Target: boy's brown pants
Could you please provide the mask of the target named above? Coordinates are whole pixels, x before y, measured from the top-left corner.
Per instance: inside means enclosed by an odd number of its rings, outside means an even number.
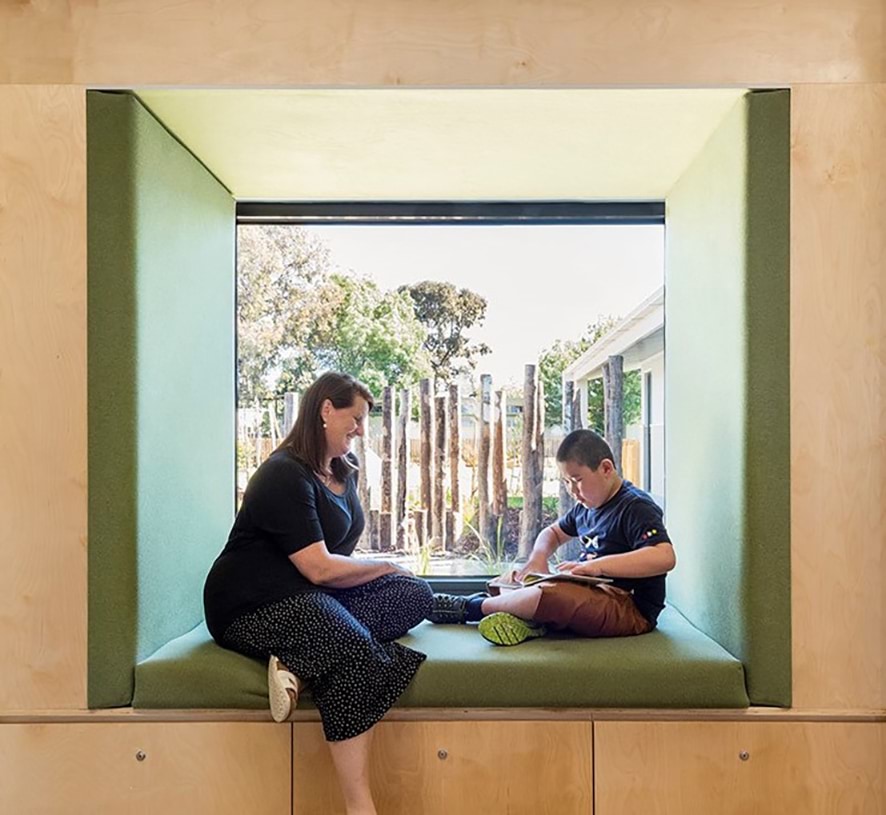
[[[608,584],[586,585],[571,583],[555,583],[539,586],[542,595],[533,621],[545,625],[554,631],[568,631],[582,637],[607,637],[630,636],[646,633],[653,627],[638,610],[629,592]]]

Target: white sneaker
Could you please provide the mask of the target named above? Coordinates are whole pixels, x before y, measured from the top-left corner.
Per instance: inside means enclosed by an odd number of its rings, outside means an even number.
[[[288,670],[283,665],[278,658],[272,655],[269,660],[268,667],[268,684],[270,709],[272,717],[275,722],[284,722],[290,715],[292,710],[296,706],[301,685],[300,680]]]

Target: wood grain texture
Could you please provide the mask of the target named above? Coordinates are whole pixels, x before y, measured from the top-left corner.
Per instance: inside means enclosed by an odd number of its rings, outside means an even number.
[[[373,744],[372,773],[373,792],[379,811],[390,815],[401,814],[444,815],[492,812],[509,813],[533,812],[537,815],[592,815],[592,762],[591,723],[581,722],[511,722],[437,722],[383,723],[377,726]],[[329,754],[320,724],[293,724],[293,812],[297,815],[331,815],[344,812]]]
[[[290,727],[271,724],[190,723],[186,724],[101,724],[1,725],[0,735],[0,812],[36,815],[94,815],[101,813],[220,815],[288,815],[290,811]],[[146,754],[142,762],[135,758],[138,750]]]
[[[886,76],[882,3],[877,0],[787,0],[778,4],[751,0],[725,0],[715,3],[687,0],[637,4],[611,0],[556,0],[546,3],[514,3],[509,0],[453,0],[443,3],[390,0],[368,3],[351,0],[320,5],[306,0],[260,0],[248,3],[212,0],[118,0],[114,3],[49,1],[0,3],[0,68],[0,82],[75,83],[95,85],[333,85],[562,86],[630,84],[749,85],[799,82],[883,81]]]
[[[551,721],[574,722],[609,721],[718,721],[833,722],[886,722],[886,711],[873,709],[811,709],[756,707],[740,709],[629,709],[607,708],[407,708],[395,707],[386,714],[384,722],[470,722],[476,724],[489,721]],[[271,722],[269,710],[223,709],[149,709],[113,708],[96,710],[46,710],[0,711],[0,723],[130,722]],[[289,720],[298,723],[320,722],[317,709],[296,710]]]
[[[444,4],[398,1],[326,4],[322,14],[302,0],[262,0],[223,9],[212,0],[0,3],[0,82],[88,82],[104,86],[162,83],[197,85],[395,85],[792,84],[792,508],[794,705],[801,710],[886,710],[884,535],[886,498],[884,460],[883,203],[883,84],[816,84],[884,81],[883,4],[878,0],[701,3],[681,0],[644,8],[611,0],[593,4],[567,0],[546,4],[456,1]],[[0,539],[8,568],[0,570],[0,650],[4,654],[0,710],[65,710],[85,706],[86,556],[86,314],[84,99],[80,87],[0,86]]]
[[[0,543],[5,566],[0,571],[0,651],[3,655],[0,709],[78,708],[85,706],[86,658],[87,408],[86,401],[86,212],[85,93],[81,87],[0,86]]]
[[[886,285],[886,162],[886,85],[796,87],[792,92],[791,267],[791,422],[793,702],[799,708],[886,707],[886,625],[884,621],[886,586],[886,333],[883,302]]]
[[[595,723],[595,802],[597,815],[685,815],[689,813],[716,813],[720,815],[784,815],[791,812],[806,815],[831,815],[849,813],[856,815],[882,815],[884,798],[884,747],[886,743],[886,724],[792,723]],[[739,757],[744,750],[749,755],[745,761]]]

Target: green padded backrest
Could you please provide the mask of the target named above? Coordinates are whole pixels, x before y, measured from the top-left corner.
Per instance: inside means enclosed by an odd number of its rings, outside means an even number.
[[[678,567],[669,580],[669,598],[683,614],[745,664],[751,704],[791,704],[790,580],[789,329],[789,92],[749,93],[739,101],[667,197],[666,330],[666,375],[667,519],[678,554]]]
[[[213,558],[222,547],[232,519],[234,495],[234,297],[235,203],[226,189],[131,95],[90,91],[87,104],[88,156],[89,639],[88,699],[91,707],[126,705],[132,700],[134,664],[170,639],[189,630],[202,619],[202,582]]]

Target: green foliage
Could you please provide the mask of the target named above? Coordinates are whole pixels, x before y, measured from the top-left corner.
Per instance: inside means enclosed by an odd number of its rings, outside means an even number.
[[[626,426],[640,421],[641,415],[641,372],[637,370],[624,372],[623,383],[623,421]],[[604,431],[604,391],[602,378],[589,382],[588,417],[588,426],[603,435]]]
[[[562,381],[562,374],[566,367],[585,352],[590,345],[586,339],[575,340],[557,340],[549,347],[542,352],[539,358],[539,376],[544,386],[545,406],[545,425],[550,427],[562,424],[563,419],[562,402],[563,398]]]
[[[382,292],[371,279],[332,275],[324,293],[327,301],[335,305],[331,319],[316,328],[310,341],[318,366],[349,373],[366,383],[377,395],[384,386],[404,387],[431,373],[424,347],[425,331],[416,318],[409,295],[399,292]]]
[[[337,369],[362,379],[376,394],[384,385],[407,386],[432,372],[423,346],[427,332],[416,317],[408,294],[382,291],[370,280],[334,274],[327,246],[305,229],[287,226],[240,226],[238,233],[238,387],[241,404],[263,402],[289,391],[303,390],[322,369]]]
[[[416,565],[416,575],[427,575],[430,573],[431,563],[431,551],[432,547],[429,543],[419,549]]]
[[[479,564],[482,570],[481,574],[488,574],[493,575],[501,573],[506,567],[507,561],[503,531],[504,518],[500,517],[497,522],[495,534],[495,541],[487,541],[474,526],[466,521],[465,526],[472,532],[479,542],[477,551],[469,554],[467,558]]]
[[[563,420],[562,407],[562,374],[566,367],[578,358],[617,323],[617,319],[610,316],[604,317],[600,316],[594,323],[589,324],[578,340],[557,340],[548,348],[543,351],[539,358],[539,374],[545,388],[545,426],[553,426],[561,424]]]
[[[400,287],[399,292],[407,294],[412,299],[416,316],[427,331],[424,346],[435,378],[447,383],[451,382],[460,374],[473,371],[478,357],[489,353],[491,349],[484,343],[472,343],[466,332],[473,327],[481,325],[485,317],[487,302],[483,297],[467,289],[457,289],[454,284],[445,282],[425,281],[416,284]]]
[[[559,505],[559,498],[555,496],[544,496],[542,499],[542,508],[545,513],[557,513]],[[524,501],[523,497],[518,495],[509,495],[507,499],[507,507],[515,509],[522,509]]]
[[[545,424],[550,427],[561,424],[563,420],[562,407],[562,375],[565,368],[583,354],[619,321],[615,318],[608,316],[599,318],[588,326],[579,340],[557,340],[539,356],[539,374],[545,389]],[[629,371],[624,374],[624,421],[626,425],[634,423],[640,419],[640,371]],[[588,422],[584,425],[603,433],[603,391],[602,380],[594,380],[589,383],[589,411]]]
[[[314,324],[329,318],[329,307],[319,295],[326,280],[330,263],[327,247],[304,230],[285,226],[243,226],[238,231],[237,316],[238,342],[238,390],[241,404],[268,399],[275,388],[271,382],[277,378],[283,390],[300,388],[313,379],[314,361],[308,343]]]

